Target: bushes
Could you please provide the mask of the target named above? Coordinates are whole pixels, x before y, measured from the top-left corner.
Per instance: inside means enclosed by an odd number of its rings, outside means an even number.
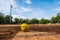
[[[30,26],[26,23],[23,23],[21,26],[21,30],[24,31],[28,31],[29,27]]]

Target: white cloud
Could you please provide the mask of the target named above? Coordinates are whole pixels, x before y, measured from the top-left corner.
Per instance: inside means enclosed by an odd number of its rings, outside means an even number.
[[[25,0],[25,3],[30,4],[31,4],[31,0]]]
[[[14,0],[0,0],[0,11],[4,11],[3,12],[8,14],[10,11],[10,5],[13,5],[14,8],[17,6]]]
[[[56,10],[59,11],[60,11],[60,7],[57,7]]]
[[[27,17],[22,15],[25,14],[23,13],[30,12],[32,10],[30,8],[26,8],[22,6],[20,7],[19,7],[13,11],[12,17],[13,16],[15,18],[22,18],[26,19]]]
[[[60,13],[60,7],[55,7],[57,8],[54,8],[50,10],[49,9],[46,15],[46,18],[50,19],[51,18],[54,16],[56,16],[59,11]]]
[[[24,12],[28,12],[32,10],[29,8],[28,8],[21,6],[17,5],[16,1],[14,0],[0,0],[0,13],[2,11],[5,15],[9,15],[10,11],[10,5],[13,5],[12,15],[14,19],[16,17],[26,18],[26,16],[22,16],[22,15]]]
[[[28,17],[20,15],[16,15],[12,14],[13,19],[12,19],[14,22],[14,18],[21,18],[26,19]]]
[[[15,18],[26,18],[26,16],[18,15],[13,15],[15,14],[11,15]]]
[[[57,7],[53,9],[50,11],[60,12],[60,7]]]
[[[20,7],[22,11],[23,12],[27,12],[31,11],[31,8]]]
[[[60,1],[58,1],[57,4],[60,4]]]
[[[39,9],[37,9],[33,8],[35,9],[25,7],[23,6],[17,5],[16,1],[14,0],[0,0],[0,11],[2,11],[6,14],[8,15],[10,12],[10,5],[12,4],[13,5],[13,9],[12,14],[13,18],[30,18],[28,19],[37,18],[39,19],[45,17],[46,18],[47,17],[48,18],[46,15],[46,11],[42,9],[37,8]],[[25,0],[25,4],[26,3],[30,5],[31,4],[31,0]],[[24,15],[26,16],[23,16],[23,13],[27,13],[28,11],[28,16]],[[56,10],[60,10],[60,6],[59,8],[54,9]],[[45,15],[46,16],[44,16],[44,15]]]
[[[39,19],[44,18],[42,17],[46,14],[46,10],[38,8],[37,9],[35,8],[33,9],[32,9],[29,15],[29,19],[35,18]]]

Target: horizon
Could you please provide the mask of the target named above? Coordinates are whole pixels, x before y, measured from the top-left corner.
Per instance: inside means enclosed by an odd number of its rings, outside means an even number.
[[[17,18],[30,19],[35,18],[40,19],[44,18],[45,19],[49,19],[54,16],[56,16],[57,13],[60,12],[60,0],[0,0],[0,12],[1,12],[6,15],[10,15],[10,5],[12,5],[13,6],[12,11],[12,16],[13,18]]]

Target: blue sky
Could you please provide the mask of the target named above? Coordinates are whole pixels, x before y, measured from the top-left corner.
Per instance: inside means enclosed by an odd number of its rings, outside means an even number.
[[[10,5],[13,5],[12,14],[13,18],[22,18],[26,19],[26,18],[30,19],[34,18],[41,19],[42,18],[49,19],[53,16],[56,16],[57,13],[60,12],[60,0],[0,0],[0,12],[2,12],[6,15],[9,15],[10,11]]]

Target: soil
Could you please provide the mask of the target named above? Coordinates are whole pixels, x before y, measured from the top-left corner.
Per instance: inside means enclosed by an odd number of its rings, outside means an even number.
[[[47,32],[18,32],[12,40],[60,40],[60,33],[54,33],[56,32],[51,33]]]
[[[57,24],[48,25],[44,24],[45,25],[41,24],[37,25],[39,24],[35,25],[33,24],[29,26],[33,27],[29,30],[31,31],[26,32],[22,32],[20,29],[20,24],[17,25],[15,24],[16,25],[12,24],[13,25],[7,24],[9,25],[6,24],[4,25],[0,25],[0,40],[60,40],[60,24],[57,25]]]

